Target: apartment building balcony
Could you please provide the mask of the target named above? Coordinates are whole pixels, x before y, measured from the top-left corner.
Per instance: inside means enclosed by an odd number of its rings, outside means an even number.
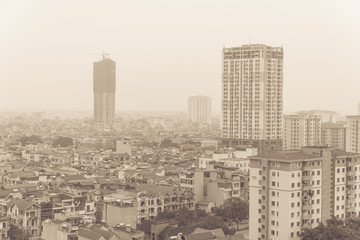
[[[303,181],[309,181],[314,178],[313,177],[312,175],[303,175],[302,178]]]
[[[355,213],[355,208],[352,204],[351,207],[348,207],[347,210],[348,213]]]
[[[259,191],[260,195],[266,195],[267,194],[267,190],[262,190],[262,189]]]
[[[349,170],[351,171],[347,171],[347,176],[355,176],[355,171],[353,170]]]
[[[268,213],[266,209],[261,209],[261,214],[266,215]]]
[[[355,183],[355,179],[354,176],[348,176],[346,180],[346,184],[351,186]]]
[[[311,223],[306,223],[302,225],[302,229],[307,229],[305,228],[311,229],[312,227]]]
[[[308,205],[302,205],[301,209],[303,210],[307,210],[307,211],[312,209],[312,205],[306,204]]]
[[[347,188],[346,190],[346,194],[353,194],[355,192],[354,189],[350,188]]]
[[[313,195],[311,194],[303,194],[302,196],[302,200],[310,200],[311,199]]]
[[[309,214],[303,214],[302,219],[307,220],[313,219],[312,218],[312,214],[311,213]]]
[[[313,189],[313,186],[310,184],[305,184],[307,185],[303,185],[302,188],[303,190],[307,191]]]

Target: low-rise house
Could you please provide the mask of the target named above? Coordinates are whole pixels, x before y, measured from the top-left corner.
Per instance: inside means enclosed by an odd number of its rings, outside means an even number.
[[[79,228],[77,226],[73,226],[72,224],[67,221],[55,220],[53,221],[49,219],[46,220],[42,222],[42,227],[41,238],[47,240],[45,239],[58,240],[77,240],[78,238],[78,232]]]
[[[13,199],[7,203],[6,206],[2,206],[7,215],[11,218],[11,223],[16,225],[25,230],[28,234],[36,236],[40,235],[41,225],[40,217],[41,213],[41,209],[39,205],[32,202],[28,200]]]
[[[6,216],[0,216],[0,234],[1,240],[8,240],[11,238],[8,236],[8,232],[10,228],[10,217]]]
[[[136,186],[136,190],[124,190],[120,189],[116,192],[126,196],[130,196],[134,197],[135,201],[134,203],[137,210],[137,222],[140,223],[145,220],[153,220],[160,213],[164,211],[175,211],[183,207],[194,209],[195,205],[194,194],[185,190],[168,186],[164,186],[153,184],[140,184]]]

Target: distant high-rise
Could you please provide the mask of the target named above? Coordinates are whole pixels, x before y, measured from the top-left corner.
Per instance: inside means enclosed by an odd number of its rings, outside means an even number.
[[[284,115],[283,138],[283,150],[290,150],[301,149],[301,147],[310,146],[317,146],[321,145],[321,117],[314,115]]]
[[[360,153],[360,115],[355,115],[353,116],[347,116],[346,127],[346,151],[349,152]]]
[[[211,124],[211,98],[206,96],[190,96],[188,100],[188,109],[189,119],[194,122],[197,122]]]
[[[324,146],[333,147],[338,149],[345,150],[346,148],[346,129],[344,125],[344,123],[322,123],[321,126],[321,144]]]
[[[107,58],[103,54],[103,60],[96,62],[94,62],[93,73],[93,80],[94,102],[94,124],[101,124],[105,126],[110,126],[114,123],[115,113],[115,107],[116,75],[116,64],[112,59]]]
[[[226,48],[223,49],[222,82],[222,132],[223,144],[228,145],[240,145],[251,144],[259,146],[260,153],[270,149],[281,149],[283,98],[283,48],[267,46],[262,44],[255,44],[253,45],[244,45],[240,47]]]

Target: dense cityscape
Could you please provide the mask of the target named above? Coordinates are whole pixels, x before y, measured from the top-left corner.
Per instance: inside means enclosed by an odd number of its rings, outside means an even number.
[[[0,167],[1,185],[0,203],[2,239],[177,239],[300,239],[306,229],[310,229],[334,217],[340,221],[359,216],[360,203],[357,199],[357,173],[360,169],[360,108],[359,103],[359,115],[345,116],[329,111],[301,111],[292,115],[282,115],[283,49],[259,44],[223,49],[222,119],[212,118],[210,96],[190,96],[188,102],[188,113],[139,112],[115,114],[116,63],[107,56],[94,63],[93,73],[94,93],[94,116],[63,118],[43,112],[23,113],[5,113],[1,115]]]
[[[320,10],[309,10],[314,16],[307,15],[289,4],[276,10],[271,2],[262,7],[250,4],[252,12],[234,3],[234,7],[206,2],[173,6],[165,1],[154,0],[154,4],[122,3],[74,3],[74,10],[65,3],[56,11],[47,1],[37,5],[0,2],[0,34],[5,27],[7,19],[21,19],[9,28],[8,49],[17,49],[27,39],[16,36],[14,28],[21,32],[28,28],[27,21],[40,21],[43,29],[31,26],[27,36],[31,38],[41,45],[51,42],[55,45],[44,49],[53,57],[45,58],[43,52],[23,52],[29,69],[24,68],[24,60],[10,57],[12,50],[0,55],[0,79],[8,79],[1,85],[7,89],[0,93],[0,175],[0,240],[343,240],[360,240],[360,104],[345,87],[351,85],[354,59],[337,55],[337,42],[325,47],[318,43],[310,50],[308,42],[302,48],[293,36],[288,39],[287,45],[277,44],[275,29],[290,36],[297,29],[307,29],[314,22],[291,17],[291,13],[311,18],[342,19],[327,9],[317,16]],[[250,30],[264,32],[256,43],[250,39],[246,42],[236,38]],[[332,80],[341,75],[342,89],[337,89],[336,97],[329,91]],[[310,95],[322,80],[325,88],[316,90],[316,97],[326,103],[320,106]],[[346,109],[342,113],[329,99],[346,100]],[[63,26],[77,31],[66,33],[73,45],[61,38]],[[107,44],[122,45],[119,49],[99,52],[99,47],[107,48]],[[156,102],[167,102],[170,110],[157,110]],[[246,24],[239,28],[240,35],[226,35],[226,31],[232,32],[245,20]],[[328,22],[323,29],[314,28],[316,32],[334,30]],[[15,10],[5,17],[2,7]],[[85,102],[91,109],[75,110]],[[35,8],[44,5],[38,20]],[[304,71],[315,77],[302,80]],[[217,35],[221,36],[215,44],[209,42]],[[284,86],[307,86],[296,90]],[[176,110],[180,100],[184,110]],[[144,51],[150,46],[156,54]],[[29,85],[20,84],[19,78],[24,79]],[[59,79],[73,85],[60,85]],[[223,44],[228,37],[234,44]],[[211,22],[216,16],[225,20]],[[56,110],[55,101],[61,108],[69,110]],[[131,110],[137,104],[143,110]],[[1,56],[10,59],[1,63]],[[310,55],[301,60],[302,53]],[[202,10],[207,3],[210,10]],[[337,57],[337,65],[330,64]],[[218,68],[218,76],[211,66]],[[18,27],[23,20],[25,28]],[[194,42],[194,48],[185,51]],[[301,61],[309,66],[299,66]],[[25,7],[33,8],[27,13]],[[79,47],[79,52],[70,52]],[[216,79],[216,86],[210,79]]]

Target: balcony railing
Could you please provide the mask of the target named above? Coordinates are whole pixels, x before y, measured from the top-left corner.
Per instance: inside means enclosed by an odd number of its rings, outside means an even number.
[[[308,185],[303,185],[302,188],[304,190],[310,190],[314,187],[310,184],[306,184]]]
[[[312,205],[302,205],[302,210],[311,210],[312,209]]]
[[[305,220],[313,219],[312,218],[312,214],[305,214],[301,217]]]
[[[312,179],[314,177],[311,175],[303,175],[302,178],[303,181],[308,181]]]
[[[308,228],[312,228],[311,224],[310,223],[306,223],[302,225],[302,227],[303,229]]]

